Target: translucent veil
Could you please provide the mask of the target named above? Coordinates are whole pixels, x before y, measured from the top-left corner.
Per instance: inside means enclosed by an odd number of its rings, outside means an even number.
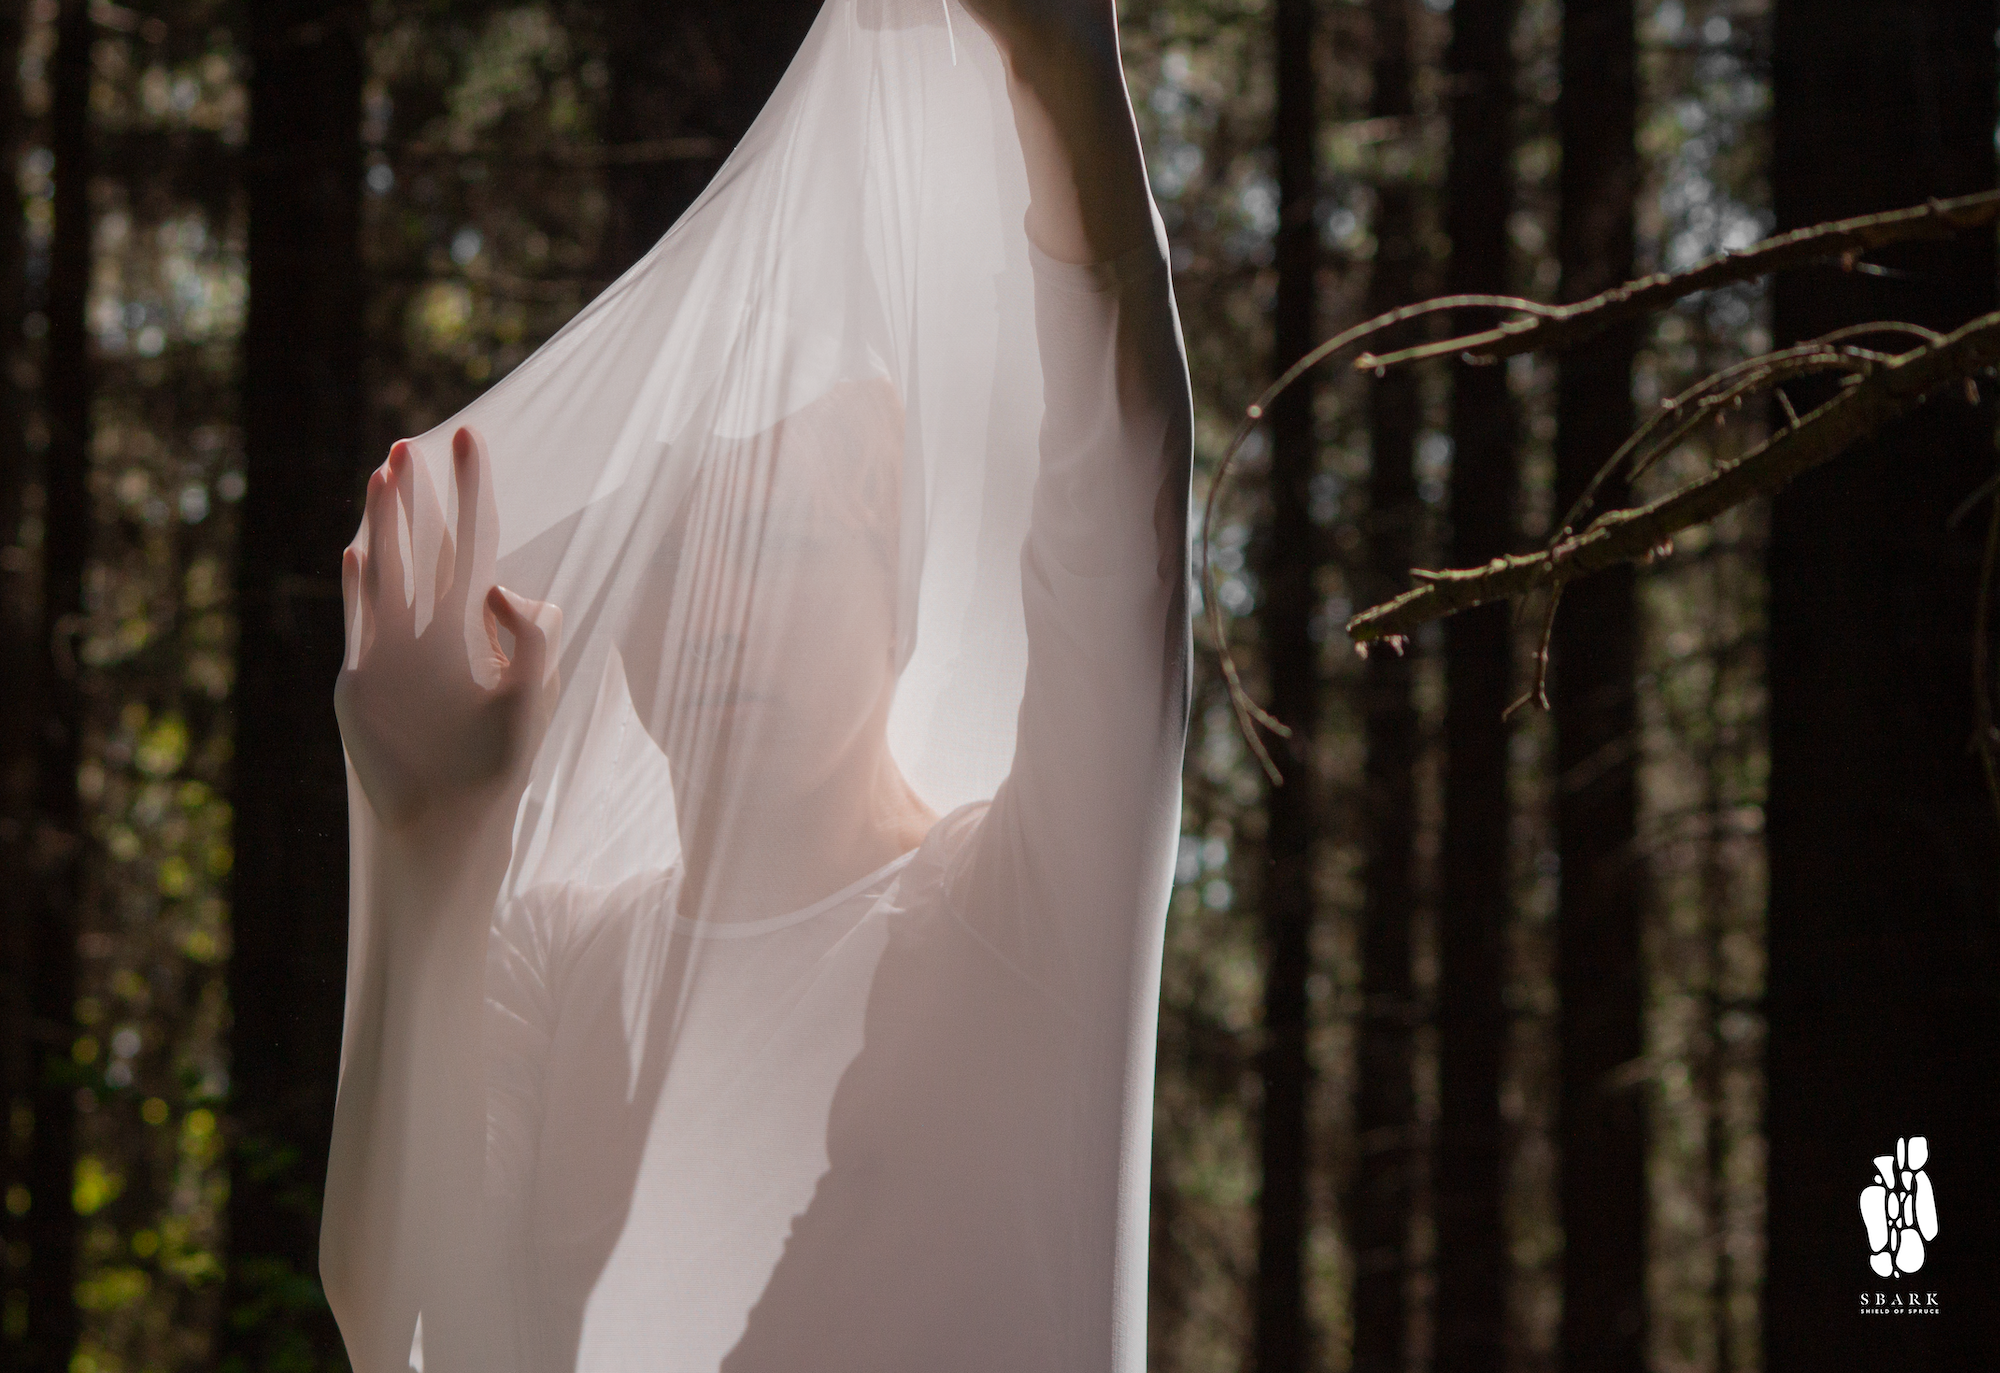
[[[380,1228],[328,1292],[379,1291],[334,1301],[358,1369],[713,1368],[787,1367],[745,1352],[744,1317],[812,1240],[802,1207],[832,1205],[818,1170],[841,1163],[841,1112],[870,1089],[849,1064],[863,1035],[880,1052],[885,934],[859,922],[801,954],[738,936],[781,929],[888,880],[875,862],[842,867],[785,845],[784,827],[829,797],[898,789],[944,833],[1011,775],[1029,668],[1022,554],[1037,496],[1046,362],[1036,303],[1054,277],[1026,239],[1027,179],[999,52],[956,0],[828,0],[789,71],[724,168],[661,243],[520,367],[408,452],[457,525],[453,435],[471,426],[491,457],[477,541],[456,554],[471,578],[561,609],[549,667],[560,687],[513,817],[503,878],[474,915],[492,962],[399,953],[390,917],[398,882],[447,905],[454,876],[396,869],[391,835],[351,776],[352,902],[348,1005],[328,1227]],[[1032,1015],[999,1009],[1042,1076],[987,1065],[993,1124],[914,1122],[906,1144],[925,1178],[921,1150],[991,1152],[992,1210],[944,1179],[915,1202],[995,1255],[987,1286],[1024,1282],[1026,1320],[941,1335],[970,1343],[955,1367],[1138,1367],[1143,1361],[1145,1143],[1159,930],[1178,810],[1173,780],[1184,722],[1184,468],[1144,488],[1129,560],[1166,591],[1140,602],[1161,699],[1082,714],[1099,736],[1129,731],[1160,768],[1107,770],[1138,801],[1130,861],[1100,862],[1078,897],[1125,943],[1056,949],[1072,969],[1102,965],[1103,1026],[1076,1021],[1062,993]],[[639,1125],[590,1125],[574,1158],[544,1151],[538,1167],[583,1201],[543,1224],[570,1246],[532,1272],[507,1254],[528,1207],[519,1139],[601,1086],[610,1103],[693,1101],[686,1128],[698,1134],[779,1020],[839,995],[856,1010],[824,1020],[828,1069],[812,1109],[734,1102],[736,1135],[708,1153],[770,1177],[720,1199],[674,1192],[679,1156]],[[661,1273],[690,1261],[721,1295],[689,1309],[611,1290],[651,1205]],[[421,634],[452,561],[413,517],[400,534],[406,594]],[[530,1082],[497,1061],[522,1044],[547,1058],[561,1034],[584,1035],[576,1067]],[[1109,1114],[1091,1139],[1032,1123],[1051,1090]],[[977,954],[1042,988],[1062,978],[988,929]],[[602,997],[571,985],[564,1029],[535,1016],[594,957],[610,969]],[[897,777],[855,776],[856,740],[885,730]],[[484,1150],[428,1103],[479,1098]],[[693,1260],[673,1249],[677,1226],[733,1238]],[[484,976],[485,1020],[437,1009]],[[1162,265],[1158,278],[1168,371],[1181,367]],[[587,1035],[599,1020],[630,1053],[588,1056]],[[929,1046],[920,1028],[892,1071],[921,1074]],[[1130,551],[1077,516],[1092,558]],[[859,1346],[824,1368],[903,1366]],[[476,596],[462,607],[469,646],[487,637]],[[809,959],[794,1006],[784,957]],[[784,1155],[785,1133],[833,1141]],[[483,1201],[442,1202],[470,1176]],[[958,1090],[941,1056],[935,1100]],[[777,999],[753,1016],[727,998]],[[568,1301],[559,1319],[520,1313]]]
[[[673,789],[659,744],[669,702],[632,700],[625,674],[659,680],[665,663],[635,664],[637,651],[669,656],[668,618],[696,613],[674,594],[700,476],[727,467],[749,483],[747,454],[796,459],[790,429],[831,431],[856,418],[873,429],[888,470],[830,472],[828,484],[900,479],[894,619],[898,665],[891,743],[910,780],[940,813],[993,791],[1010,761],[1023,664],[1018,552],[1027,521],[1042,400],[1023,219],[1028,196],[998,53],[970,18],[934,0],[831,0],[768,104],[722,170],[664,240],[519,368],[448,422],[412,441],[440,492],[450,492],[450,435],[467,423],[486,436],[495,475],[498,582],[564,608],[561,705],[540,754],[517,836],[511,889],[581,877],[600,886],[676,859]],[[704,503],[709,519],[724,522],[764,496],[711,490]]]

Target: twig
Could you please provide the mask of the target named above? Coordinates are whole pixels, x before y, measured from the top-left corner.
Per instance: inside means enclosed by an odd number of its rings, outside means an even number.
[[[1689,295],[1792,268],[1836,259],[1852,271],[1863,254],[1899,242],[1944,238],[2000,220],[2000,191],[1987,191],[1947,200],[1933,199],[1924,205],[1807,227],[1774,237],[1741,251],[1717,253],[1683,272],[1654,274],[1613,288],[1578,303],[1537,312],[1534,319],[1509,321],[1494,328],[1380,355],[1365,354],[1354,360],[1357,371],[1384,368],[1431,357],[1467,353],[1484,362],[1531,351],[1567,347],[1617,324],[1639,319]]]
[[[1946,529],[1954,529],[1984,500],[2000,488],[2000,471],[1985,481],[1960,503],[1946,520]]]
[[[1535,657],[1535,673],[1530,688],[1504,710],[1502,716],[1503,722],[1529,704],[1534,704],[1545,713],[1550,707],[1546,689],[1548,676],[1553,628],[1562,593],[1562,583],[1556,582],[1550,586],[1548,602],[1545,609]]]
[[[1664,404],[1602,465],[1550,536],[1551,548],[1574,530],[1605,481],[1671,417],[1680,420],[1666,436],[1649,445],[1632,465],[1627,480],[1636,481],[1655,461],[1706,420],[1764,388],[1800,376],[1831,370],[1864,374],[1871,362],[1887,361],[1884,355],[1826,348],[1818,340],[1745,360],[1708,376]]]
[[[2000,361],[2000,311],[1977,319],[1942,339],[1881,363],[1860,381],[1740,459],[1654,502],[1606,513],[1582,531],[1539,553],[1496,559],[1483,567],[1426,574],[1414,589],[1352,617],[1346,629],[1357,644],[1392,635],[1407,635],[1420,625],[1489,601],[1520,595],[1552,580],[1558,584],[1622,562],[1641,560],[1667,542],[1672,534],[1756,497],[1767,495],[1922,403],[1944,386],[1964,380]]]
[[[1627,474],[1627,482],[1636,482],[1657,460],[1712,415],[1720,422],[1723,409],[1740,408],[1744,399],[1789,380],[1830,371],[1844,372],[1849,383],[1860,378],[1874,365],[1889,363],[1894,355],[1852,346],[1830,347],[1844,338],[1877,333],[1906,333],[1937,343],[1945,336],[1921,326],[1896,322],[1877,322],[1841,328],[1812,341],[1748,358],[1705,377],[1665,403],[1599,469],[1550,536],[1547,547],[1552,548],[1576,528],[1604,482],[1612,478],[1631,453],[1640,451]],[[1640,449],[1662,423],[1691,406],[1692,410],[1665,436]],[[1776,392],[1793,428],[1799,421],[1790,399],[1780,389]]]
[[[1258,724],[1282,737],[1290,737],[1291,729],[1257,704],[1243,686],[1224,624],[1213,572],[1213,535],[1218,498],[1229,480],[1243,444],[1278,395],[1319,362],[1381,330],[1427,314],[1458,308],[1497,308],[1532,314],[1548,313],[1557,308],[1514,297],[1483,295],[1463,295],[1436,299],[1397,309],[1358,324],[1326,341],[1295,362],[1250,405],[1217,466],[1204,503],[1202,550],[1202,579],[1211,634],[1223,670],[1228,694],[1241,732],[1271,784],[1282,785],[1283,778],[1257,731]]]

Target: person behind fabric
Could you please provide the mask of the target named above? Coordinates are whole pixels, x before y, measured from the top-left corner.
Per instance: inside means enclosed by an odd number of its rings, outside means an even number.
[[[552,670],[565,612],[474,578],[495,477],[472,430],[453,441],[457,531],[405,445],[370,479],[364,531],[342,566],[354,638],[335,698],[356,782],[382,827],[381,948],[359,965],[364,1013],[350,1018],[323,1233],[322,1273],[356,1369],[449,1368],[1138,1369],[1143,1349],[1143,1176],[1133,1185],[1131,1129],[1130,1028],[1150,1018],[1186,711],[1187,388],[1160,239],[1122,77],[1111,0],[967,0],[1001,52],[1026,170],[1046,417],[1022,582],[1030,653],[1014,765],[994,799],[939,818],[902,774],[887,738],[895,681],[901,403],[887,378],[848,379],[766,429],[715,444],[652,555],[666,610],[622,634],[611,679],[672,769],[680,862],[616,886],[529,890],[495,916],[527,775],[562,689]],[[484,643],[454,632],[468,608],[488,626]],[[479,1072],[466,1072],[467,1027],[480,1027]],[[428,623],[405,587],[436,587]]]

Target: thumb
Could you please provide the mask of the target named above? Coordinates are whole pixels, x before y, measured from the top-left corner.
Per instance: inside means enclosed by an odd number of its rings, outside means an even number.
[[[542,685],[552,670],[553,649],[560,636],[561,612],[556,606],[522,597],[496,584],[487,593],[486,608],[492,620],[511,634],[515,640],[514,651],[507,663],[505,675],[511,681],[533,687]]]

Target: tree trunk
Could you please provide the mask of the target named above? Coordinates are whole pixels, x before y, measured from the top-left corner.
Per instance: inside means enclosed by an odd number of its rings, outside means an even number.
[[[1773,1373],[1824,1368],[1935,1370],[1982,1367],[1999,1345],[2000,1195],[1988,1179],[2000,1142],[1994,1054],[2000,1039],[2000,943],[1996,943],[1996,815],[1968,741],[1974,722],[1971,633],[1987,505],[1949,529],[1947,518],[1994,470],[1993,411],[1950,396],[1796,482],[1774,501],[1769,566],[1771,769],[1767,835],[1770,869],[1767,1050],[1769,1174],[1764,1367]],[[1774,197],[1779,229],[1995,186],[1995,6],[1991,0],[1917,0],[1892,6],[1858,0],[1779,0],[1774,14]],[[1777,281],[1775,341],[1788,344],[1852,322],[1893,319],[1946,328],[1996,307],[1994,240],[1986,233],[1877,255],[1891,275],[1804,270]],[[1941,1226],[1918,1272],[1878,1277],[1856,1204],[1880,1157],[1911,1135],[1927,1139]],[[1859,1315],[1860,1294],[1937,1296],[1939,1316],[1895,1321]]]
[[[1502,1197],[1505,1171],[1499,1098],[1507,1032],[1504,1004],[1510,895],[1507,707],[1513,694],[1508,607],[1494,606],[1453,617],[1444,626],[1447,687],[1437,1009],[1440,1097],[1433,1181],[1437,1237],[1435,1348],[1437,1373],[1498,1373],[1504,1363],[1508,1264]],[[1451,149],[1446,196],[1450,293],[1506,293],[1509,287],[1507,222],[1512,209],[1513,29],[1517,0],[1457,0],[1447,60]],[[1473,566],[1515,550],[1518,485],[1514,415],[1504,367],[1460,364],[1453,365],[1449,566]]]
[[[237,563],[239,629],[234,789],[235,855],[229,990],[233,1013],[231,1119],[232,1168],[224,1350],[253,1368],[336,1360],[341,1346],[316,1284],[318,1216],[337,1076],[345,979],[347,862],[345,765],[330,698],[344,643],[337,566],[356,524],[363,398],[364,285],[359,253],[364,7],[347,0],[266,0],[250,8],[251,136],[247,162],[249,307],[243,346],[243,427],[247,483]]]
[[[1713,1266],[1709,1284],[1709,1317],[1712,1327],[1713,1373],[1735,1373],[1738,1364],[1732,1307],[1736,1278],[1729,1232],[1730,1151],[1728,1102],[1733,1053],[1724,1029],[1728,1006],[1727,968],[1733,892],[1728,853],[1726,770],[1734,760],[1723,754],[1724,738],[1713,740],[1701,761],[1707,827],[1701,864],[1701,891],[1704,910],[1704,1036],[1697,1062],[1697,1089],[1704,1108],[1704,1181],[1702,1189],[1707,1234]],[[1725,696],[1733,686],[1718,656],[1709,693],[1711,719],[1725,720]],[[1724,585],[1714,598],[1718,623],[1728,611],[1723,603],[1733,592]]]
[[[74,1037],[82,863],[85,840],[77,782],[84,703],[77,656],[91,525],[89,470],[93,386],[86,314],[92,255],[90,91],[94,34],[87,0],[62,0],[51,78],[50,133],[54,161],[54,214],[47,305],[49,324],[44,393],[49,437],[43,471],[42,611],[36,642],[35,853],[38,870],[33,892],[30,1008],[38,1069],[31,1090],[33,1133],[28,1168],[28,1272],[23,1368],[28,1373],[62,1373],[69,1368],[79,1326],[73,1292],[77,1269],[77,1223],[71,1200],[75,1161],[76,1106],[68,1052]]]
[[[1409,1321],[1408,1288],[1415,1158],[1414,1131],[1412,936],[1414,909],[1415,776],[1419,744],[1410,658],[1387,649],[1370,655],[1363,675],[1365,851],[1360,945],[1362,1014],[1357,1037],[1355,1174],[1349,1190],[1348,1235],[1353,1254],[1353,1373],[1401,1373],[1407,1361]],[[1368,601],[1385,599],[1400,590],[1416,560],[1416,533],[1421,514],[1413,466],[1420,405],[1415,369],[1401,368],[1373,381],[1368,389],[1371,455],[1367,533]],[[1376,187],[1375,253],[1366,314],[1376,315],[1418,298],[1415,188],[1408,179],[1383,180]],[[1403,122],[1414,112],[1408,0],[1373,0],[1372,117]]]
[[[16,190],[0,206],[0,681],[15,685],[0,692],[0,1125],[29,1109],[35,1063],[29,1004],[31,967],[27,894],[32,890],[29,839],[33,797],[35,637],[28,554],[20,542],[28,472],[23,397],[14,375],[25,309],[24,208]],[[10,1127],[0,1138],[0,1255],[28,1244],[25,1221],[3,1203],[30,1185],[20,1141]],[[25,129],[18,80],[0,81],[0,159],[14,188]],[[17,72],[23,34],[24,6],[0,6],[0,71]],[[24,1272],[0,1262],[0,1312],[25,1299]],[[16,1367],[22,1352],[4,1323],[0,1323],[0,1363]]]
[[[615,146],[631,146],[669,138],[705,138],[711,142],[711,152],[612,164],[606,173],[610,225],[604,241],[605,269],[621,273],[654,245],[701,191],[761,109],[796,52],[820,7],[816,0],[772,0],[724,6],[662,5],[641,0],[615,0],[592,21],[600,25],[611,77],[605,124],[605,141]]]
[[[1558,937],[1560,1206],[1565,1238],[1560,1356],[1565,1373],[1635,1373],[1646,1364],[1646,1135],[1642,1078],[1644,981],[1641,954],[1644,875],[1637,846],[1636,611],[1633,570],[1623,566],[1568,587],[1555,628],[1553,695],[1557,740]],[[1639,174],[1635,137],[1636,75],[1633,0],[1565,0],[1557,119],[1562,148],[1558,249],[1563,299],[1577,300],[1631,277],[1634,264],[1634,204]],[[1626,326],[1561,359],[1557,390],[1556,511],[1565,511],[1633,428],[1631,380],[1637,330]],[[1599,500],[1606,506],[1623,503],[1625,487],[1608,483]]]
[[[1269,523],[1262,552],[1259,628],[1274,713],[1294,730],[1290,740],[1271,740],[1286,781],[1267,790],[1266,856],[1261,893],[1266,955],[1257,1216],[1257,1260],[1252,1363],[1257,1373],[1302,1373],[1312,1355],[1304,1288],[1304,1253],[1308,1222],[1308,1114],[1312,1072],[1308,1053],[1307,988],[1317,907],[1316,886],[1320,818],[1314,746],[1321,706],[1319,652],[1310,635],[1310,620],[1319,600],[1320,536],[1311,520],[1309,485],[1318,461],[1310,372],[1270,407]],[[1273,373],[1289,365],[1318,342],[1316,283],[1318,261],[1315,68],[1316,0],[1276,0],[1275,17],[1277,92],[1273,139],[1280,174]]]

